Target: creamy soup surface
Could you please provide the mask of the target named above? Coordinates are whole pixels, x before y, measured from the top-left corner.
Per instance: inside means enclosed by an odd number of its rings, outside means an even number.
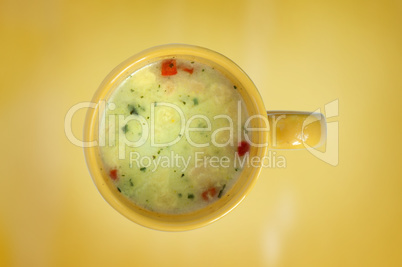
[[[247,112],[236,85],[220,72],[208,65],[179,58],[172,58],[153,63],[134,72],[116,88],[108,100],[100,128],[100,138],[105,140],[105,145],[100,147],[100,152],[103,163],[103,168],[115,186],[117,191],[140,207],[155,212],[169,214],[182,214],[198,210],[216,201],[225,195],[240,175],[242,169],[238,162],[248,153],[249,145],[244,136],[244,125],[248,117]]]

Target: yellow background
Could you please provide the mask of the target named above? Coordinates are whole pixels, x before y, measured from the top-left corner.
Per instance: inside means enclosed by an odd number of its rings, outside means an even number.
[[[215,0],[193,1],[88,1],[44,0],[40,1],[0,0],[0,87],[1,149],[0,172],[0,266],[402,266],[402,148],[401,144],[402,56],[402,2],[397,0],[371,1],[279,1],[221,1]],[[148,47],[173,42],[200,45],[217,51],[231,58],[247,72],[259,89],[268,109],[315,110],[339,99],[339,116],[328,121],[339,121],[339,164],[335,168],[305,151],[289,151],[276,153],[286,158],[287,168],[267,168],[263,170],[256,186],[242,204],[224,218],[209,226],[188,232],[169,233],[150,230],[132,223],[112,209],[98,193],[87,171],[82,150],[69,142],[64,131],[64,117],[73,104],[89,100],[105,76],[118,64],[130,56]],[[74,135],[81,137],[85,110],[80,110],[74,117],[72,123]]]

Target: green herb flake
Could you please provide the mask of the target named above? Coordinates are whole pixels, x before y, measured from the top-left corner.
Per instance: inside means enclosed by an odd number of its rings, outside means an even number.
[[[118,187],[117,186],[117,190],[121,193],[121,189]]]
[[[204,70],[206,69],[202,69],[202,72],[206,71]]]
[[[154,158],[152,159],[156,159],[156,156],[155,155],[151,156]]]
[[[188,199],[194,199],[194,194],[188,194]]]
[[[234,85],[233,87],[235,88],[233,89],[237,89],[237,86]]]
[[[134,186],[134,185],[131,179],[129,179],[130,186]]]
[[[182,194],[180,193],[178,193],[178,197],[181,198],[182,196]]]
[[[194,105],[198,105],[199,104],[198,99],[199,98],[194,98],[193,101]]]
[[[132,92],[134,92],[134,90],[132,89],[129,90]]]
[[[226,184],[224,184],[222,188],[219,192],[218,194],[218,198],[221,198],[224,190],[226,186]]]
[[[142,98],[144,98],[144,96],[139,97]]]
[[[128,108],[131,116],[132,115],[135,114],[133,115],[138,115],[138,111],[137,110],[134,106],[130,105],[128,105]]]
[[[182,173],[181,177],[184,177],[184,173]]]
[[[186,102],[184,101],[181,102],[185,105],[186,105]]]
[[[127,124],[123,126],[122,129],[123,133],[127,133],[128,129],[128,124]]]
[[[142,167],[141,166],[140,171],[145,172],[146,171],[146,167]]]

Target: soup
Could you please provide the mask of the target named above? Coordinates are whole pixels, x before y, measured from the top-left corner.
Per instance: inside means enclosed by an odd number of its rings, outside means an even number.
[[[152,63],[132,73],[115,89],[107,101],[106,107],[100,127],[100,137],[105,143],[100,149],[104,170],[117,191],[136,205],[144,209],[158,213],[173,214],[189,213],[201,209],[218,200],[229,191],[240,175],[242,168],[240,162],[247,154],[250,147],[244,127],[248,117],[245,106],[238,91],[238,86],[222,73],[210,65],[181,58],[170,58]]]

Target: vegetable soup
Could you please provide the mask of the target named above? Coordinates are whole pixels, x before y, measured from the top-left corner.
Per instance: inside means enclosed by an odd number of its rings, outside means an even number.
[[[240,85],[236,84],[223,74],[210,65],[181,58],[173,57],[152,63],[132,73],[116,88],[108,99],[100,127],[100,138],[104,140],[106,145],[100,147],[100,152],[103,163],[103,169],[108,175],[116,190],[141,208],[158,213],[173,214],[189,213],[203,208],[225,196],[240,175],[242,168],[235,163],[244,158],[250,148],[244,127],[248,117],[246,109],[238,90]]]

